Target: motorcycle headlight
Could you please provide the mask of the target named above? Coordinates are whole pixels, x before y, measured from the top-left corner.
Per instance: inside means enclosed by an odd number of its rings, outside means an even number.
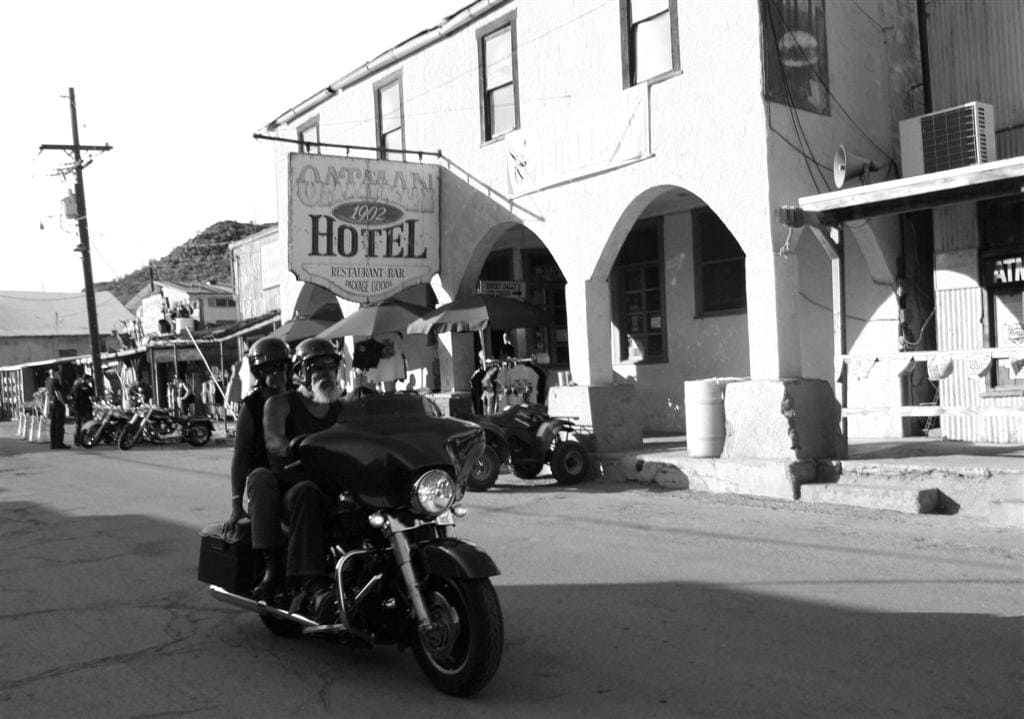
[[[411,503],[414,511],[428,516],[435,517],[448,510],[453,503],[455,492],[455,485],[451,476],[446,472],[440,469],[433,469],[424,473],[414,482],[411,495]]]

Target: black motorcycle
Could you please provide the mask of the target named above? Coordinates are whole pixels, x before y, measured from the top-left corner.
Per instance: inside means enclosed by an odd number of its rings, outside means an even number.
[[[389,396],[364,397],[345,411],[343,423],[292,442],[294,455],[309,474],[328,479],[341,490],[339,501],[328,516],[328,546],[325,550],[325,579],[319,590],[297,608],[286,591],[268,601],[256,601],[251,593],[264,571],[251,547],[246,526],[240,522],[233,537],[221,535],[221,524],[203,530],[198,579],[209,584],[215,598],[258,613],[270,631],[283,636],[307,635],[367,646],[383,644],[411,647],[418,664],[436,688],[451,695],[474,695],[487,684],[499,667],[503,646],[503,623],[499,600],[489,578],[500,573],[487,553],[454,535],[455,518],[467,514],[461,503],[470,469],[485,447],[482,430],[474,424],[450,418],[427,416],[418,397]]]
[[[91,448],[100,443],[111,445],[116,444],[123,428],[127,423],[132,414],[122,410],[119,406],[110,404],[96,403],[94,407],[94,418],[83,424],[80,441],[83,448]]]
[[[151,404],[141,404],[136,408],[134,413],[121,430],[117,442],[120,450],[128,450],[141,440],[148,441],[155,444],[166,444],[176,442],[186,442],[193,446],[204,446],[211,438],[213,431],[212,421],[208,417],[177,416],[164,409]]]

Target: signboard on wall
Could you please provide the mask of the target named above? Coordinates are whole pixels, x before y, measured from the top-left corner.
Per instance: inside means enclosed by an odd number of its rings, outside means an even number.
[[[281,266],[280,247],[276,241],[261,245],[259,249],[262,286],[263,289],[268,289],[280,285]]]
[[[288,268],[300,279],[332,289],[338,296],[365,304],[382,300],[409,286],[427,282],[439,269],[439,172],[437,166],[389,161],[296,153],[289,154],[288,239]]]
[[[1011,255],[986,258],[983,262],[984,267],[983,276],[985,286],[991,289],[1012,288],[1019,288],[1024,287],[1024,254]]]

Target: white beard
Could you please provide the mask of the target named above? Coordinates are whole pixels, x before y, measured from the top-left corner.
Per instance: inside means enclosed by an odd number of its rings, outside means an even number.
[[[339,400],[341,395],[341,386],[336,382],[332,382],[320,381],[313,386],[312,391],[312,400],[318,404],[330,404]]]

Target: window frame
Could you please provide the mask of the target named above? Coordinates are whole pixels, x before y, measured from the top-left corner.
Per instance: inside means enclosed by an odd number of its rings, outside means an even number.
[[[616,363],[625,364],[664,364],[670,361],[668,341],[668,323],[665,316],[666,306],[666,282],[664,226],[664,216],[638,220],[631,229],[619,252],[612,269],[613,283],[613,298],[618,336],[618,352]],[[661,326],[657,329],[661,339],[662,350],[659,355],[651,356],[647,348],[643,348],[643,356],[639,358],[631,358],[629,354],[629,342],[628,337],[632,334],[626,325],[627,309],[626,273],[635,270],[643,270],[657,268],[659,300],[657,312],[661,319]],[[656,233],[657,257],[636,262],[620,263],[621,252],[634,234],[651,230]],[[643,311],[645,316],[655,314],[646,304]],[[645,285],[640,292],[644,296],[652,289]],[[654,331],[646,330],[644,336],[653,335]]]
[[[317,115],[297,127],[296,132],[296,138],[298,142],[299,151],[308,154],[321,154],[321,149],[319,144],[321,140],[320,136],[319,115]],[[304,137],[305,133],[311,129],[315,131],[315,142],[311,143]]]
[[[517,34],[516,25],[517,13],[514,11],[480,28],[476,32],[479,90],[481,143],[483,145],[499,141],[507,134],[520,129],[520,109],[518,67]],[[510,59],[512,72],[513,110],[514,120],[511,128],[498,134],[490,134],[488,122],[490,118],[488,98],[488,93],[495,91],[487,89],[485,39],[505,29],[507,26],[510,30],[510,40],[511,46]]]
[[[747,314],[746,293],[746,255],[738,241],[721,219],[710,207],[705,206],[696,208],[691,211],[692,233],[693,241],[695,318],[715,317],[742,314]],[[744,286],[742,306],[719,309],[706,309],[706,299],[704,291],[703,270],[706,265],[722,265],[737,262],[742,263],[742,274]],[[717,219],[722,225],[736,244],[740,254],[736,256],[722,259],[705,259],[704,242],[700,228],[701,215],[710,215]]]
[[[402,71],[399,70],[373,84],[374,100],[375,130],[376,142],[378,149],[378,159],[387,160],[392,159],[389,154],[401,154],[400,159],[404,159],[406,150],[405,134],[404,93]],[[397,85],[398,95],[398,107],[399,125],[397,130],[393,130],[388,133],[399,132],[401,141],[401,150],[387,149],[384,143],[385,136],[381,100],[381,92],[389,88],[393,85]]]
[[[634,32],[634,24],[631,19],[630,6],[631,0],[619,0],[620,6],[620,40],[623,90],[642,84],[653,84],[681,73],[678,7],[677,0],[668,0],[669,26],[672,59],[671,68],[651,77],[636,81],[633,80],[635,59]]]

